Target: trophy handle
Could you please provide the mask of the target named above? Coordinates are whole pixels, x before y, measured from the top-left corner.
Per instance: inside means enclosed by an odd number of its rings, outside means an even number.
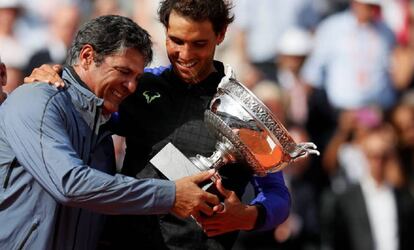
[[[297,159],[305,157],[311,154],[320,155],[320,153],[317,149],[317,147],[314,143],[310,142],[305,142],[301,143],[297,143],[293,151],[289,153],[289,157],[290,156],[292,161],[294,161]]]

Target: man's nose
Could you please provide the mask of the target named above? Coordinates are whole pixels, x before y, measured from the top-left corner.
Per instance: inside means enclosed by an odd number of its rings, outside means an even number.
[[[180,54],[180,58],[183,59],[189,59],[191,58],[192,50],[190,45],[186,44],[185,44],[181,47]]]
[[[135,80],[131,80],[124,83],[124,85],[128,90],[131,93],[135,92],[137,85],[137,81],[134,79]]]

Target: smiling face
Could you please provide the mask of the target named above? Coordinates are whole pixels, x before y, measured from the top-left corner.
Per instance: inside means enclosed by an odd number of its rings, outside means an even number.
[[[107,114],[112,113],[117,111],[120,103],[129,95],[134,92],[136,88],[137,80],[143,73],[145,62],[144,58],[138,50],[131,48],[126,49],[118,53],[111,55],[105,57],[102,62],[96,63],[94,60],[94,49],[89,45],[85,45],[80,54],[80,63],[74,67],[80,77],[89,87],[93,91],[97,97],[104,99],[104,105],[103,112]]]
[[[211,22],[207,20],[203,21],[195,21],[185,17],[181,16],[174,11],[172,11],[169,17],[168,27],[166,31],[166,42],[167,54],[175,72],[184,82],[191,84],[195,84],[205,79],[210,73],[214,71],[213,60],[216,46],[224,40],[225,29],[217,35],[214,31]]]

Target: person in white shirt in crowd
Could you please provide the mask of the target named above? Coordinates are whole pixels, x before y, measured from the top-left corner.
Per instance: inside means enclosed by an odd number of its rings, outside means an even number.
[[[335,215],[331,230],[333,233],[331,248],[337,250],[354,250],[358,249],[371,250],[408,250],[414,248],[414,240],[412,233],[414,223],[413,218],[413,198],[406,189],[397,189],[388,183],[388,169],[390,165],[390,161],[395,153],[396,142],[395,133],[389,124],[384,123],[368,131],[361,143],[361,147],[366,159],[367,164],[366,174],[361,178],[359,182],[349,188],[343,193],[337,196],[337,200],[335,206]]]
[[[380,19],[381,0],[352,0],[350,9],[331,16],[324,20],[316,30],[315,47],[304,67],[303,74],[305,80],[314,88],[323,88],[326,92],[329,103],[337,110],[358,108],[367,105],[376,104],[383,108],[389,108],[395,101],[395,93],[389,72],[391,52],[395,44],[395,38],[390,28]]]

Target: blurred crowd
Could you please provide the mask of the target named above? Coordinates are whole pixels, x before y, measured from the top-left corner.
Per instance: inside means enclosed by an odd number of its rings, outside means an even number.
[[[225,40],[218,48],[217,59],[233,67],[239,80],[247,86],[272,110],[297,142],[312,141],[318,145],[321,155],[296,162],[284,170],[285,181],[290,189],[293,203],[289,219],[274,231],[242,234],[234,249],[247,249],[414,249],[414,238],[409,235],[414,226],[414,1],[406,0],[291,0],[287,1],[267,0],[234,0],[235,23],[230,26]],[[155,58],[152,66],[167,65],[164,30],[157,20],[158,0],[0,0],[0,57],[7,67],[7,83],[2,90],[10,94],[34,68],[46,63],[63,64],[67,50],[79,25],[90,18],[106,14],[119,14],[128,16],[150,32],[154,43]],[[118,165],[122,166],[123,140],[117,137]]]

